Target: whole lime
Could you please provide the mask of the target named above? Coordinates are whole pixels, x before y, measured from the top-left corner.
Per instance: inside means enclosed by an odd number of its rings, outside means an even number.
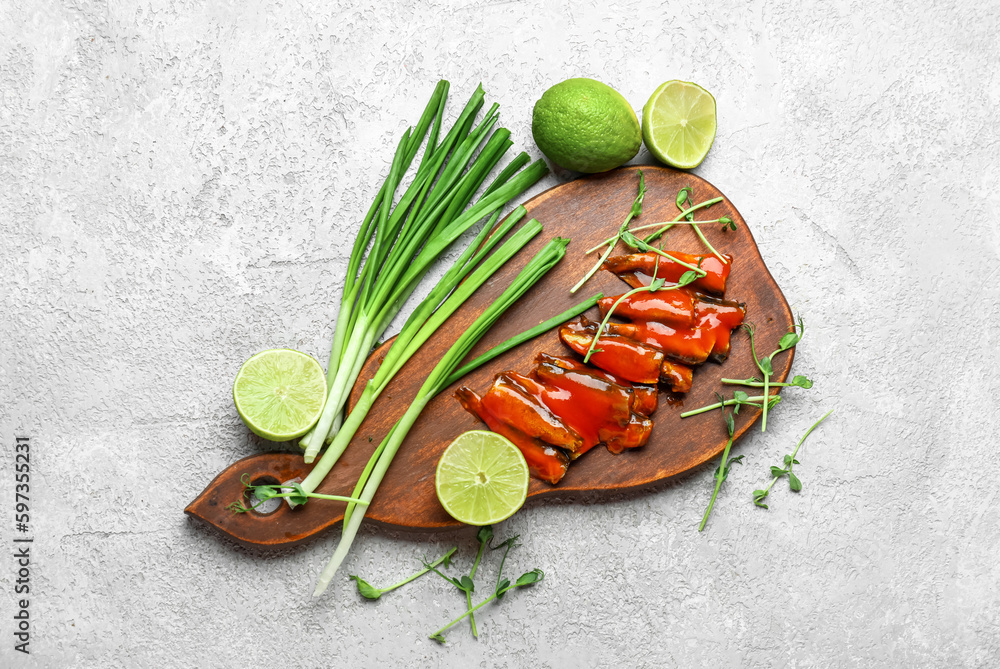
[[[603,172],[622,165],[636,155],[641,145],[642,139],[639,121],[633,109],[622,95],[607,85],[589,78],[572,78],[555,85],[548,89],[536,103],[533,110],[532,131],[534,139],[539,148],[550,160],[567,169],[588,173]]]

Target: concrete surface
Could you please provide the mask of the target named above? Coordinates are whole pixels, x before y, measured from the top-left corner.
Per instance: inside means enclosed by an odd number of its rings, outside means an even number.
[[[659,3],[434,2],[20,2],[0,1],[0,270],[2,277],[0,554],[13,553],[14,436],[31,437],[31,656],[14,651],[15,559],[0,558],[0,665],[7,667],[233,667],[274,662],[284,666],[996,667],[1000,646],[995,466],[1000,255],[998,136],[1000,3],[781,2]],[[639,109],[656,86],[671,77],[697,81],[716,94],[721,128],[712,153],[695,172],[719,186],[745,215],[778,282],[808,328],[794,368],[817,381],[813,391],[789,394],[766,434],[747,437],[706,532],[695,531],[712,486],[710,466],[657,491],[590,505],[535,505],[497,530],[523,536],[512,569],[544,568],[547,581],[481,615],[478,642],[459,626],[442,648],[425,636],[459,611],[461,600],[438,579],[426,578],[376,603],[359,600],[344,577],[319,601],[309,594],[338,534],[293,554],[263,559],[219,540],[182,516],[181,509],[226,464],[271,447],[248,435],[231,405],[230,382],[241,360],[266,347],[293,346],[325,360],[350,240],[400,132],[416,118],[437,79],[449,78],[456,101],[482,82],[518,146],[539,157],[530,135],[530,106],[548,86],[571,76],[593,76],[617,88]],[[466,562],[475,552],[471,535],[418,538],[367,528],[343,570],[386,584],[454,543]],[[776,485],[769,512],[754,508],[749,495],[810,424],[830,407],[838,410],[801,450],[801,495]],[[531,192],[574,178],[557,172]]]

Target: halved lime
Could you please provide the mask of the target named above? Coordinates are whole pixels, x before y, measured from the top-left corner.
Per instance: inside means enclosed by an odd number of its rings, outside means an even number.
[[[436,490],[438,498],[445,510],[455,519],[470,525],[482,526],[499,522],[509,517],[523,505],[528,490],[529,474],[527,463],[519,449],[506,438],[496,433],[476,430],[467,432],[457,437],[447,448],[439,461],[436,472]]]
[[[661,162],[680,169],[689,169],[697,166],[704,160],[714,141],[717,129],[716,104],[714,97],[706,90],[694,83],[672,80],[658,87],[644,107],[642,121],[642,137],[649,151]]]
[[[245,361],[239,370],[233,385],[233,397],[239,415],[250,430],[263,438],[274,441],[288,441],[304,435],[318,420],[323,409],[326,397],[326,384],[324,372],[319,363],[309,355],[290,349],[271,349],[260,352]]]

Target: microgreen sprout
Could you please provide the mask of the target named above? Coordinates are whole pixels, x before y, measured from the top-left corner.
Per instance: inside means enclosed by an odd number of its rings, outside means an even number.
[[[503,568],[510,550],[518,546],[517,542],[518,536],[516,535],[495,546],[490,549],[494,551],[503,548],[504,554],[500,564],[496,586],[490,596],[475,606],[470,603],[467,611],[433,633],[428,637],[443,644],[446,640],[443,633],[466,617],[472,617],[476,611],[492,601],[503,599],[504,595],[510,590],[531,585],[544,580],[544,572],[540,569],[534,569],[523,574],[512,584],[509,579],[503,577]],[[469,578],[464,575],[461,580],[450,578],[441,574],[435,569],[437,573],[468,595],[474,590],[474,586]],[[481,542],[480,551],[481,556],[483,544]],[[492,538],[492,530],[489,537]],[[479,531],[481,537],[483,532]]]
[[[285,498],[294,506],[305,504],[309,498],[321,499],[368,505],[367,501],[354,497],[322,494],[313,492],[307,492],[299,482],[291,482],[283,484],[269,484],[253,485],[250,481],[250,476],[247,472],[240,477],[244,487],[244,496],[257,498],[258,502],[248,507],[244,505],[242,500],[238,500],[230,504],[225,508],[236,513],[245,513],[258,508],[269,500],[277,498]]]
[[[691,196],[694,190],[689,186],[684,186],[678,193],[675,200],[676,206],[682,211],[672,221],[644,226],[635,229],[636,231],[655,227],[661,228],[645,238],[645,242],[650,242],[664,234],[673,226],[679,224],[685,224],[690,225],[703,244],[717,257],[724,263],[728,261],[714,248],[701,231],[699,226],[703,224],[723,223],[723,230],[730,228],[736,230],[735,222],[727,216],[712,220],[694,221],[694,211],[711,206],[724,200],[722,197],[712,198],[696,205],[692,204]]]
[[[467,593],[473,592],[475,588],[473,581],[468,575],[463,575],[459,578],[449,577],[438,570],[433,563],[424,562],[425,570],[432,571],[461,591]]]
[[[727,260],[710,244],[698,226],[703,222],[695,222],[693,213],[686,212],[685,208],[685,204],[689,205],[692,204],[691,197],[693,190],[690,186],[684,186],[678,193],[676,200],[676,205],[701,241],[718,259],[727,265]],[[723,223],[723,231],[730,224],[735,230],[735,225],[729,217],[725,217],[729,223]],[[722,222],[721,218],[713,222]]]
[[[689,186],[685,186],[679,190],[675,201],[677,208],[683,212],[685,211],[685,203],[690,203],[691,201],[690,197],[693,193],[693,189]],[[693,219],[693,215],[690,215],[689,221]]]
[[[630,231],[626,230],[621,233],[621,239],[626,245],[644,252],[652,252],[697,273],[700,276],[704,276],[708,273],[699,267],[680,260],[674,256],[653,246],[645,241],[637,238]]]
[[[715,501],[723,483],[727,478],[733,462],[741,462],[744,456],[742,455],[730,459],[729,454],[733,443],[735,430],[735,423],[732,414],[728,413],[727,414],[723,408],[723,412],[729,437],[723,452],[721,463],[714,473],[715,481],[715,486],[708,506],[699,526],[699,532],[703,530],[710,514],[714,506]],[[716,392],[716,395],[721,402],[724,402],[724,398]]]
[[[643,172],[638,169],[639,183],[638,193],[632,204],[630,211],[620,226],[617,234],[611,238],[606,240],[607,248],[605,252],[599,260],[577,284],[571,289],[570,293],[575,293],[582,287],[584,283],[596,273],[611,254],[622,234],[628,231],[628,226],[631,220],[641,214],[642,210],[642,205],[646,189]]]
[[[517,543],[520,535],[514,535],[498,545],[490,548],[494,551],[504,548],[504,552],[498,572],[497,581],[495,592],[498,598],[502,598],[503,593],[507,591],[503,589],[509,585],[509,579],[502,579],[503,569],[510,550],[521,545]]]
[[[689,225],[696,227],[705,224],[723,223],[727,225],[732,224],[735,230],[735,225],[727,216],[718,219],[698,221],[686,220],[686,216],[693,216],[693,212],[706,208],[723,201],[723,197],[718,197],[703,202],[683,211],[670,221],[663,221],[630,228],[633,233],[658,227],[662,229],[644,238],[644,242],[651,243],[661,236],[674,225]],[[585,252],[589,255],[617,239],[617,235],[605,240]]]
[[[693,227],[710,224],[722,223],[725,229],[736,229],[735,223],[728,215],[715,219],[701,220],[673,220],[647,224],[629,228],[633,233],[658,227],[665,226],[671,227],[681,225],[689,225]],[[691,212],[707,204],[715,204],[721,201],[721,197],[714,200],[696,205],[691,209],[685,210],[683,214],[678,216],[678,219],[683,215]],[[611,239],[610,239],[589,250],[588,254],[600,248]],[[651,242],[656,240],[651,235],[643,239],[644,241]],[[656,237],[661,236],[656,233]]]
[[[789,382],[769,382],[769,387],[798,387],[808,389],[813,386],[813,381],[802,375],[797,375]],[[764,387],[763,381],[755,377],[746,379],[734,379],[722,378],[721,383],[728,385],[741,385],[751,387]]]
[[[773,478],[766,488],[753,491],[753,500],[755,505],[766,509],[770,507],[764,502],[774,484],[781,478],[788,476],[790,490],[799,493],[802,489],[802,483],[792,471],[793,466],[801,463],[796,458],[799,448],[812,431],[834,411],[832,409],[809,428],[799,441],[791,454],[784,456],[783,461],[784,467],[772,466],[770,472]]]
[[[477,538],[479,545],[476,558],[468,576],[470,584],[475,575],[485,548],[493,538],[494,534],[491,526],[487,526],[481,527],[477,534]],[[474,638],[478,638],[478,633],[474,614],[469,615],[471,630]],[[465,591],[467,608],[471,610],[472,606],[471,595],[473,587]]]
[[[446,567],[450,566],[451,557],[456,551],[458,547],[453,547],[444,555],[429,565],[425,564],[425,568],[397,583],[385,588],[376,588],[360,577],[356,575],[351,575],[348,577],[356,582],[358,591],[361,596],[370,600],[377,600],[384,594],[402,586],[410,582],[434,569],[437,565],[442,564]]]
[[[696,409],[682,413],[680,418],[685,418],[727,406],[735,406],[734,413],[738,414],[740,406],[749,406],[760,409],[763,409],[763,403],[767,398],[767,405],[770,410],[781,401],[781,395],[763,396],[755,396],[751,397],[742,391],[734,391],[734,398],[722,401]]]
[[[754,339],[755,329],[752,323],[744,323],[743,327],[749,334],[752,354],[756,365],[763,375],[763,381],[761,385],[765,396],[769,396],[770,382],[770,377],[773,372],[773,358],[778,354],[796,346],[804,334],[804,323],[800,317],[797,325],[793,325],[792,331],[783,335],[779,342],[778,348],[768,356],[758,357],[756,352]],[[766,431],[768,405],[764,404],[762,411],[762,432]],[[803,383],[808,382],[810,388],[812,383],[805,379]],[[808,387],[803,385],[800,387]]]
[[[442,644],[447,642],[443,634],[445,631],[459,622],[464,618],[472,615],[478,610],[490,602],[501,598],[508,591],[514,589],[532,585],[544,579],[544,572],[540,569],[534,569],[523,574],[512,584],[506,579],[504,580],[506,584],[503,588],[497,590],[489,597],[467,611],[430,635],[428,637]]]

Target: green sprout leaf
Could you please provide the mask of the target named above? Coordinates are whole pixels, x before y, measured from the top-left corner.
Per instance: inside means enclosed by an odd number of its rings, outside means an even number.
[[[760,365],[765,375],[770,376],[773,372],[771,358],[765,357],[760,360]]]
[[[363,579],[356,575],[350,575],[349,578],[355,580],[359,594],[363,597],[370,600],[376,600],[380,598],[382,594],[382,591],[376,588]]]
[[[299,505],[307,503],[308,496],[302,486],[299,482],[292,482],[290,485],[292,492],[287,499],[294,505]]]
[[[692,270],[688,270],[681,275],[677,283],[677,287],[682,287],[690,284],[697,280],[699,276],[696,272]]]
[[[768,505],[761,503],[768,495],[775,482],[780,478],[787,475],[789,480],[789,485],[792,492],[801,492],[802,484],[800,480],[792,471],[793,465],[801,464],[795,457],[802,444],[812,431],[832,413],[832,409],[809,428],[799,441],[791,454],[783,457],[785,468],[770,466],[770,472],[773,478],[767,487],[762,490],[755,490],[753,493],[754,505],[767,509]]]
[[[804,333],[804,324],[801,317],[791,333],[786,333],[779,341],[779,350],[772,354],[771,357],[777,353],[793,347],[800,341]]]
[[[679,190],[675,200],[677,208],[684,211],[686,203],[691,203],[690,197],[693,193],[693,189],[689,186],[685,186]]]
[[[804,376],[800,375],[797,375],[791,380],[790,385],[800,387],[806,389],[812,388],[813,384],[811,380]]]
[[[544,574],[542,570],[537,568],[521,575],[514,584],[514,587],[522,587],[536,583],[544,579]]]
[[[492,552],[504,548],[504,553],[500,563],[496,585],[488,597],[474,606],[467,595],[474,590],[472,576],[462,576],[461,581],[445,578],[466,592],[467,610],[463,613],[433,633],[428,637],[444,644],[444,632],[468,616],[472,622],[476,611],[493,601],[500,601],[509,590],[528,586],[543,580],[545,575],[542,570],[537,568],[523,574],[512,584],[510,580],[502,576],[504,565],[511,549],[518,546],[517,542],[518,536],[516,535],[491,548]],[[483,549],[493,537],[493,530],[487,526],[479,530],[477,537],[480,541],[480,550],[473,568],[473,575]],[[478,633],[473,621],[472,628],[473,636],[478,638]]]
[[[642,212],[642,207],[644,196],[646,193],[646,188],[644,180],[644,175],[641,169],[638,172],[640,183],[639,182],[638,194],[633,203],[630,212],[632,217],[638,217]]]
[[[477,534],[477,541],[481,544],[488,544],[494,538],[494,534],[492,526],[487,525],[480,528]]]
[[[623,230],[620,236],[622,241],[627,245],[644,251],[647,250],[648,246],[645,242],[635,237],[633,233],[628,230]]]

